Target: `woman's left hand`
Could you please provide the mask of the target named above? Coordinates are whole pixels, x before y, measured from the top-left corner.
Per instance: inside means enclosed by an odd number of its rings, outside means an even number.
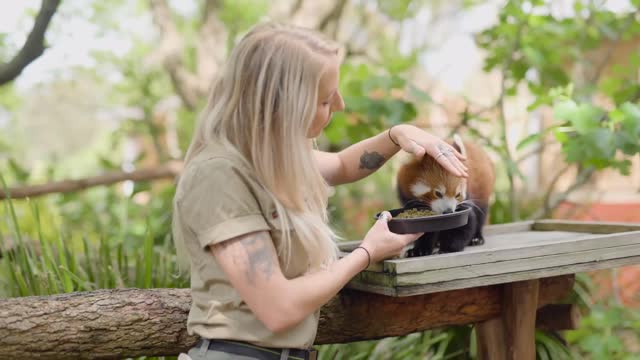
[[[394,126],[391,130],[390,135],[401,147],[405,151],[414,155],[418,158],[422,158],[426,153],[434,158],[448,171],[457,176],[468,178],[467,167],[461,162],[467,159],[452,146],[441,139],[417,127],[405,124]]]

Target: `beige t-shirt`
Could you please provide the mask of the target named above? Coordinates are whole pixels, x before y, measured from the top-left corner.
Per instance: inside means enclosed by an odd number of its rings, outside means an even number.
[[[253,171],[234,154],[218,144],[211,144],[191,161],[183,173],[176,190],[175,199],[177,204],[176,235],[182,238],[191,255],[191,287],[193,300],[187,323],[188,333],[211,339],[232,339],[249,342],[261,346],[291,348],[308,348],[314,343],[319,319],[319,311],[313,313],[296,326],[278,334],[269,331],[256,317],[231,284],[206,246],[215,244],[250,232],[268,230],[277,249],[283,233],[275,211],[275,204],[258,181]],[[290,265],[282,271],[287,278],[293,278],[301,275],[307,270],[303,247],[292,232],[292,257]],[[280,259],[281,268],[285,260]]]

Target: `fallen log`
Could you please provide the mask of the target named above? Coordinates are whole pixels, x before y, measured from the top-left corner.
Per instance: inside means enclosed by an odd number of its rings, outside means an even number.
[[[197,338],[187,335],[185,326],[191,298],[189,289],[115,289],[46,296],[0,299],[0,359],[36,358],[41,359],[121,359],[125,357],[175,355],[193,345]],[[322,308],[316,344],[341,343],[404,335],[419,331],[450,325],[470,324],[496,317],[502,312],[502,284],[407,297],[391,297],[345,289]],[[541,279],[538,303],[540,307],[562,298],[570,292],[575,278],[571,275]]]

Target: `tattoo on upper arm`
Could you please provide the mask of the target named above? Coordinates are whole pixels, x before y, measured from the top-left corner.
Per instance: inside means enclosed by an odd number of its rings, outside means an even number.
[[[360,162],[359,169],[366,169],[371,170],[376,169],[382,166],[386,160],[380,153],[374,151],[370,153],[366,151],[360,158]]]
[[[256,274],[260,273],[268,280],[274,272],[275,265],[274,260],[274,254],[273,250],[270,246],[270,239],[265,231],[244,237],[237,243],[242,246],[245,255],[248,262],[246,265],[246,273],[247,279],[251,284],[255,283]]]

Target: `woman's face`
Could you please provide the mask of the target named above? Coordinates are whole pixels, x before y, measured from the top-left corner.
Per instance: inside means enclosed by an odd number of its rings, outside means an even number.
[[[307,133],[307,138],[316,138],[329,123],[333,112],[343,110],[345,105],[341,95],[338,89],[339,79],[339,72],[340,62],[338,56],[327,57],[325,69],[319,83],[317,109],[315,117]]]

